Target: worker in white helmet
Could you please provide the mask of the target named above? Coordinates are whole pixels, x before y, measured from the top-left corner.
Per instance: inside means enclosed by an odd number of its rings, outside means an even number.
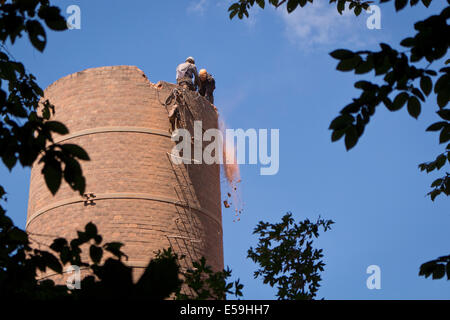
[[[195,61],[193,57],[188,57],[185,62],[179,65],[176,70],[176,76],[177,84],[183,87],[191,90],[196,91],[199,84],[197,69],[195,65]],[[194,77],[194,82],[193,80]]]

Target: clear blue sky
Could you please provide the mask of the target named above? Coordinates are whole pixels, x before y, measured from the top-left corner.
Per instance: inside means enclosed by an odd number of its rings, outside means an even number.
[[[230,128],[280,128],[280,172],[273,176],[259,176],[259,166],[241,166],[245,210],[239,222],[233,223],[233,211],[223,210],[225,261],[245,285],[244,299],[274,299],[274,290],[253,278],[254,264],[246,258],[247,249],[258,242],[251,232],[259,220],[276,222],[289,210],[297,220],[308,218],[315,219],[319,214],[336,222],[333,229],[319,238],[318,245],[324,248],[326,267],[318,296],[330,299],[387,299],[450,298],[450,283],[444,280],[434,281],[417,277],[419,264],[450,252],[448,231],[450,222],[448,198],[440,197],[433,203],[425,196],[431,183],[437,175],[420,173],[417,167],[419,163],[430,160],[443,150],[435,134],[425,132],[426,127],[437,120],[434,96],[424,107],[419,121],[409,117],[405,109],[393,114],[380,107],[359,143],[352,151],[346,152],[343,143],[331,143],[328,124],[358,92],[353,86],[356,76],[335,71],[336,62],[327,54],[337,48],[375,48],[378,42],[396,43],[413,33],[413,23],[431,13],[439,13],[443,2],[436,0],[428,11],[420,4],[396,14],[392,3],[381,5],[381,30],[366,29],[367,14],[363,12],[359,18],[348,15],[339,16],[333,7],[323,4],[289,16],[281,9],[268,8],[263,11],[255,7],[248,21],[229,20],[227,12],[229,1],[120,1],[116,0],[56,1],[63,10],[73,3],[81,6],[82,29],[48,34],[48,46],[43,54],[31,48],[27,41],[21,40],[9,48],[13,55],[24,62],[43,88],[61,77],[88,68],[112,65],[136,65],[144,71],[153,83],[162,80],[174,82],[176,65],[189,56],[194,56],[199,67],[206,67],[216,78],[216,104]],[[30,169],[16,168],[11,174],[0,165],[1,181],[9,193],[8,212],[18,226],[25,227]],[[373,263],[381,268],[381,290],[368,290],[366,286],[366,268]]]

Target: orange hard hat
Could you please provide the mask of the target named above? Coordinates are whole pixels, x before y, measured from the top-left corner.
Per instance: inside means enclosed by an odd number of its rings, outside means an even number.
[[[199,72],[199,77],[203,80],[206,78],[207,74],[207,70],[205,69],[201,69]]]

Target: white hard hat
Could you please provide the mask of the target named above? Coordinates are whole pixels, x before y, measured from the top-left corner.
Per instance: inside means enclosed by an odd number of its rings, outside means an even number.
[[[186,62],[190,62],[194,64],[195,64],[195,62],[194,58],[190,56],[191,57],[186,58],[185,62],[186,60]]]

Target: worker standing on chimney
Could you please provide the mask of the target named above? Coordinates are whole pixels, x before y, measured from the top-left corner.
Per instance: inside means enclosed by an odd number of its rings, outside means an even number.
[[[176,70],[176,76],[177,84],[183,87],[191,90],[196,91],[199,84],[197,69],[195,65],[195,61],[193,57],[188,57],[185,62],[179,65]],[[194,83],[192,79],[192,78],[194,78]]]
[[[215,89],[215,80],[212,76],[212,75],[208,73],[206,69],[201,69],[199,72],[199,94],[203,96],[212,104],[214,104],[214,101],[213,92]]]

